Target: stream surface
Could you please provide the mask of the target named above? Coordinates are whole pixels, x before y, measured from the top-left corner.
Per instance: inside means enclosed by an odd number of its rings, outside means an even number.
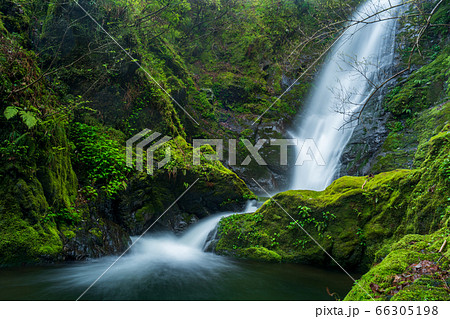
[[[343,298],[351,288],[353,282],[344,273],[305,266],[289,264],[269,264],[236,260],[202,251],[208,236],[214,230],[220,218],[231,213],[212,216],[200,221],[179,237],[171,233],[154,233],[140,239],[133,246],[80,300],[335,300],[327,294],[326,287],[332,292],[336,292]],[[0,270],[0,300],[76,300],[118,257],[106,257],[89,261],[50,266],[24,267]]]

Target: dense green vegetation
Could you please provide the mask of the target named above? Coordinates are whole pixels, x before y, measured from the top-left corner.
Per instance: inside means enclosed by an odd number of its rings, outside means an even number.
[[[129,244],[129,236],[141,233],[190,186],[195,185],[158,223],[161,228],[177,230],[181,220],[185,225],[218,211],[239,209],[246,200],[256,198],[244,181],[273,179],[277,167],[261,168],[254,164],[233,172],[219,161],[206,159],[204,155],[215,153],[209,145],[202,147],[202,166],[192,165],[193,138],[280,138],[300,109],[318,62],[345,25],[345,20],[360,1],[300,0],[285,1],[261,0],[238,1],[234,0],[112,0],[78,1],[46,0],[4,0],[0,8],[0,267],[19,264],[75,260],[123,252]],[[335,267],[328,254],[346,268],[367,272],[347,296],[347,300],[364,300],[372,298],[398,300],[448,300],[449,233],[450,205],[450,110],[449,3],[444,1],[434,13],[421,38],[419,47],[413,50],[418,30],[426,21],[436,1],[418,1],[409,18],[401,18],[397,69],[408,68],[389,88],[383,103],[389,132],[370,166],[375,176],[343,177],[335,181],[324,192],[290,191],[278,194],[268,201],[254,214],[233,215],[220,221],[216,253],[269,262],[292,262]],[[172,159],[152,176],[125,165],[125,141],[145,127],[169,136],[171,140],[155,153],[155,160],[162,160],[170,147]],[[247,155],[242,141],[238,146],[238,161]],[[299,81],[279,100],[280,95],[300,76]],[[255,127],[252,122],[270,107]],[[279,158],[267,147],[267,158]],[[416,272],[418,263],[424,271]]]

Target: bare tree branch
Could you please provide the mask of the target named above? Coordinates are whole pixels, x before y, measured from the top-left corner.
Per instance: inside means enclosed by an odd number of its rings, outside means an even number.
[[[436,11],[444,0],[440,0],[429,13],[426,22],[422,27],[419,32],[415,40],[414,44],[410,53],[407,66],[402,70],[393,75],[379,85],[375,86],[373,90],[357,113],[350,116],[350,121],[343,125],[345,125],[354,121],[360,121],[363,112],[373,97],[389,82],[410,70],[412,65],[412,59],[415,52],[418,51],[421,55],[420,48],[420,42],[426,30],[430,27],[432,18]]]

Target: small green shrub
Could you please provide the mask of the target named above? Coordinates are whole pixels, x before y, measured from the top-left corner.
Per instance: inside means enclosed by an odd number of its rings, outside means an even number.
[[[70,136],[75,146],[75,150],[72,154],[72,160],[75,167],[81,177],[81,181],[84,186],[85,193],[96,195],[96,189],[104,191],[108,197],[114,197],[118,191],[125,188],[128,175],[131,170],[126,164],[126,160],[124,147],[114,140],[107,138],[98,127],[91,126],[83,123],[75,122],[71,126]]]

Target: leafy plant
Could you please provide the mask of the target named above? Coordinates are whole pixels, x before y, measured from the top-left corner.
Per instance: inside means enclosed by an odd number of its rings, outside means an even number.
[[[444,179],[447,183],[450,183],[450,157],[447,157],[441,164],[439,170]]]
[[[105,134],[101,132],[100,128],[81,123],[76,122],[72,124],[71,132],[71,137],[75,145],[75,150],[72,157],[74,165],[78,170],[83,182],[85,185],[85,192],[92,195],[97,195],[96,188],[105,192],[107,196],[112,198],[116,195],[118,191],[125,188],[128,175],[131,170],[126,164],[126,159],[124,155],[124,147],[114,140],[108,138]]]
[[[49,207],[48,211],[45,215],[45,216],[41,218],[41,222],[46,223],[54,223],[59,224],[64,223],[70,225],[74,225],[80,221],[82,216],[78,213],[74,207],[65,208],[58,210],[60,211],[55,211],[53,207]]]
[[[300,209],[299,214],[302,220],[297,220],[290,222],[291,223],[285,227],[289,230],[303,228],[307,225],[313,225],[313,226],[321,238],[328,227],[330,221],[336,220],[336,216],[328,211],[322,213],[322,220],[318,220],[314,217],[311,216],[311,209],[306,206],[299,206],[298,208]]]
[[[4,116],[5,116],[7,120],[9,120],[17,115],[19,115],[22,120],[22,121],[28,128],[29,129],[33,128],[38,122],[38,119],[35,112],[33,112],[15,106],[8,106],[4,111]]]
[[[358,228],[356,234],[359,237],[360,241],[360,245],[362,246],[366,246],[366,238],[365,238],[363,230],[360,228]]]

